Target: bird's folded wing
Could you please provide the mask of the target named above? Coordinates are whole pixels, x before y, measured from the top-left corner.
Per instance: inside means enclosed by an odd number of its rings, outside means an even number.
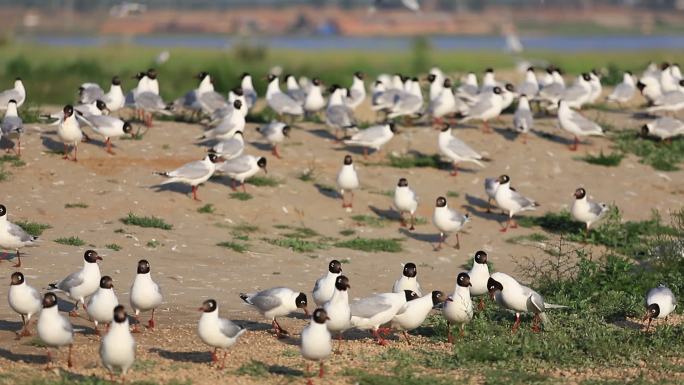
[[[482,156],[466,144],[466,143],[455,137],[452,137],[448,143],[448,147],[451,151],[460,156],[466,158],[471,158],[480,159]]]
[[[32,235],[28,234],[24,229],[14,223],[8,222],[8,227],[7,227],[9,234],[20,239],[21,242],[27,242],[35,239]]]
[[[233,338],[237,336],[243,328],[242,328],[229,320],[225,319],[220,319],[220,329],[221,333],[225,335],[226,337]]]
[[[204,177],[207,173],[209,171],[203,161],[195,161],[186,164],[177,169],[172,171],[167,174],[171,177],[176,177],[190,179],[195,179]]]
[[[65,278],[57,284],[57,289],[66,292],[70,291],[71,288],[81,285],[84,281],[83,275],[82,271],[78,271],[72,273]]]
[[[229,174],[239,174],[247,172],[251,169],[250,158],[243,155],[243,156],[230,160],[218,165],[217,168],[222,172]]]
[[[350,305],[351,311],[351,315],[363,318],[369,318],[381,312],[388,310],[392,306],[387,299],[381,296],[375,296],[354,301]]]

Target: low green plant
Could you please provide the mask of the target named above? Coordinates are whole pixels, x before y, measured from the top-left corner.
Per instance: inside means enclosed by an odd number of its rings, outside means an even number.
[[[227,248],[239,253],[243,253],[248,250],[248,248],[246,244],[241,243],[233,241],[227,241],[223,242],[217,243],[217,246]]]
[[[86,204],[81,202],[76,202],[78,203],[66,203],[64,207],[68,209],[71,208],[86,208],[90,207]]]
[[[40,236],[46,230],[51,228],[51,225],[39,223],[22,220],[13,222],[19,226],[25,231],[33,236]]]
[[[156,228],[166,230],[170,230],[174,227],[170,224],[166,223],[163,219],[153,216],[139,216],[131,212],[129,212],[128,216],[119,220],[126,225],[130,225],[137,226],[147,228]]]
[[[113,244],[109,244],[105,245],[105,248],[115,251],[119,251],[123,249],[122,248],[120,245],[112,243]]]
[[[262,362],[256,360],[252,360],[249,362],[244,364],[238,368],[235,372],[238,375],[246,375],[254,377],[266,377],[269,373],[268,366]]]
[[[657,170],[664,171],[674,171],[679,170],[679,164],[684,162],[684,138],[673,139],[671,143],[664,143],[638,137],[632,132],[622,132],[613,137],[617,149],[620,151],[634,154],[640,158],[640,162],[649,165]]]
[[[329,246],[325,243],[316,241],[306,240],[299,238],[264,238],[263,240],[270,244],[281,247],[285,248],[290,249],[295,252],[301,253],[312,252],[316,250],[327,248]]]
[[[74,236],[69,236],[71,237],[65,237],[59,238],[54,240],[54,242],[65,245],[74,246],[82,246],[86,244],[83,240],[78,237]]]
[[[354,215],[350,218],[359,225],[372,227],[377,228],[381,228],[386,226],[388,221],[384,218],[376,216],[371,215],[357,214],[359,215]]]
[[[334,243],[335,247],[345,248],[362,251],[371,252],[391,252],[395,253],[403,250],[401,243],[402,239],[393,239],[371,238],[362,238],[358,237],[350,240],[345,240]]]
[[[272,177],[264,176],[253,176],[246,181],[246,183],[256,186],[263,187],[263,186],[268,187],[275,187],[281,184],[281,182],[277,179]]]
[[[428,155],[422,154],[405,155],[399,156],[389,154],[388,158],[390,167],[399,168],[428,168],[445,169],[449,167],[448,163],[442,161],[439,154]]]
[[[197,209],[198,214],[199,213],[202,213],[211,214],[215,212],[215,207],[211,204],[205,204],[205,205]]]
[[[585,156],[580,158],[582,160],[590,164],[599,165],[607,167],[615,167],[619,166],[622,160],[626,156],[621,152],[613,152],[606,155],[602,149],[598,155],[593,155],[589,154]]]
[[[254,197],[250,194],[245,192],[234,192],[230,194],[230,196],[232,199],[236,199],[241,201],[245,201],[250,200]]]

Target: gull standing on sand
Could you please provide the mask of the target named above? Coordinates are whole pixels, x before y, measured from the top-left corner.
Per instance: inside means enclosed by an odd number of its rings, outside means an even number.
[[[584,104],[587,103],[592,95],[592,90],[591,77],[589,73],[584,73],[578,76],[574,84],[564,90],[557,101],[564,100],[570,108],[581,109]]]
[[[595,202],[588,200],[586,189],[580,187],[576,189],[573,195],[575,199],[572,204],[571,210],[571,214],[574,219],[585,224],[585,230],[587,235],[592,224],[600,220],[609,210],[608,205],[602,202]]]
[[[659,97],[653,101],[653,106],[648,108],[647,107],[647,112],[659,112],[657,111],[673,112],[674,113],[684,108],[684,88],[681,88],[673,91],[665,92]],[[684,79],[679,81],[679,86],[684,87]]]
[[[67,363],[69,368],[73,367],[72,358],[73,336],[73,328],[68,318],[59,313],[57,304],[57,296],[53,293],[49,292],[44,295],[42,302],[42,307],[37,324],[37,332],[40,339],[45,345],[47,356],[47,361],[46,370],[50,369],[53,359],[49,348],[59,348],[68,344],[68,354]]]
[[[17,143],[11,149],[19,156],[21,156],[21,135],[24,131],[22,119],[18,116],[17,107],[17,102],[13,99],[8,102],[5,114],[0,124],[0,138],[4,137],[11,138],[17,138]]]
[[[430,73],[426,79],[429,83],[429,101],[432,102],[441,94],[444,88],[444,79],[443,75],[435,73]]]
[[[533,115],[530,108],[528,99],[526,95],[522,94],[519,98],[517,107],[514,115],[513,122],[514,129],[523,137],[523,143],[526,144],[529,131],[533,128],[534,124],[534,120]]]
[[[436,249],[440,251],[448,233],[455,233],[457,241],[455,248],[460,249],[460,245],[459,232],[470,219],[469,214],[464,215],[448,207],[446,198],[442,197],[437,197],[436,204],[433,215],[433,223],[440,233],[440,239]]]
[[[474,72],[469,72],[465,77],[460,85],[457,89],[455,93],[458,97],[466,101],[474,101],[479,93],[479,87],[477,77]]]
[[[237,131],[244,131],[245,127],[245,117],[240,110],[242,106],[242,100],[235,100],[232,104],[233,108],[230,113],[229,113],[222,118],[217,126],[207,131],[198,138],[202,140],[207,139],[215,139],[222,140],[231,138]]]
[[[294,76],[289,74],[284,77],[287,89],[286,94],[294,100],[299,104],[303,106],[306,98],[306,90],[302,89]]]
[[[358,299],[351,302],[351,325],[355,328],[362,330],[370,330],[379,345],[387,345],[387,341],[381,336],[382,332],[389,331],[385,329],[379,330],[381,326],[391,321],[394,317],[409,301],[417,299],[419,295],[409,290],[397,293],[390,293],[376,294],[369,297]]]
[[[24,103],[26,99],[26,92],[21,78],[17,77],[14,82],[14,87],[0,92],[0,109],[5,109],[7,106],[10,100],[16,100],[17,107],[21,107]]]
[[[202,314],[198,323],[198,334],[201,340],[206,344],[214,348],[212,355],[212,362],[218,362],[217,349],[223,349],[224,351],[222,362],[218,369],[221,370],[225,367],[225,361],[228,353],[227,349],[234,345],[237,341],[239,337],[245,333],[246,329],[234,323],[230,320],[219,317],[219,310],[217,301],[213,299],[209,299],[204,301],[199,310]]]
[[[301,334],[301,344],[300,348],[302,356],[308,360],[319,362],[319,370],[318,377],[323,379],[324,373],[324,365],[323,361],[331,355],[332,351],[332,345],[331,334],[326,325],[330,319],[326,311],[321,308],[319,308],[314,311],[310,322],[303,330]],[[313,381],[310,377],[307,382],[308,385],[313,385]],[[307,375],[310,367],[307,362]]]
[[[345,90],[336,85],[330,86],[330,95],[326,109],[326,124],[335,129],[335,138],[339,141],[339,131],[343,129],[345,136],[348,129],[356,129],[356,123],[353,111],[349,106],[344,103],[344,95]]]
[[[21,267],[21,258],[20,249],[27,246],[32,246],[37,242],[38,237],[30,235],[21,227],[13,223],[8,220],[8,214],[6,206],[0,204],[0,249],[8,249],[15,250],[16,252],[17,263],[12,266],[16,268]]]
[[[103,276],[100,280],[99,288],[89,299],[87,303],[86,311],[91,320],[94,322],[96,335],[100,335],[100,331],[98,328],[99,323],[103,323],[109,328],[112,321],[113,313],[112,311],[119,303],[118,299],[113,289],[113,279],[109,276]]]
[[[125,97],[121,85],[121,80],[117,75],[112,78],[109,91],[106,94],[99,85],[92,83],[83,83],[79,89],[79,103],[85,104],[94,102],[97,100],[103,101],[111,112],[117,111],[124,107],[125,101]]]
[[[451,160],[453,167],[451,174],[453,176],[458,175],[458,162],[468,162],[475,163],[481,167],[485,166],[479,161],[483,159],[483,157],[469,146],[459,139],[451,134],[451,129],[450,125],[445,123],[438,137],[438,146],[441,154],[445,156]]]
[[[326,102],[324,96],[323,98],[322,83],[319,78],[315,78],[312,80],[312,84],[306,95],[305,101],[303,106],[306,114],[314,114],[319,112],[326,106]]]
[[[69,146],[72,146],[74,155],[72,159],[75,163],[77,160],[77,150],[78,144],[84,137],[74,113],[74,108],[70,105],[66,105],[63,109],[63,117],[57,128],[57,132],[59,139],[64,143],[64,155],[62,159],[69,160]]]
[[[220,158],[217,154],[210,152],[205,156],[203,160],[194,161],[187,163],[180,167],[174,170],[165,172],[155,172],[155,174],[169,178],[160,184],[161,185],[172,183],[184,183],[190,185],[192,189],[192,195],[194,200],[198,201],[197,192],[199,185],[209,180],[217,169],[216,163],[220,162]]]
[[[288,315],[298,309],[302,309],[307,317],[309,315],[307,297],[304,293],[294,291],[285,287],[277,287],[250,294],[241,293],[240,298],[246,303],[253,306],[265,317],[272,320],[272,327],[278,339],[283,335],[290,334],[280,326],[276,318]]]
[[[612,102],[616,102],[620,107],[624,104],[629,102],[633,97],[636,91],[636,87],[635,83],[634,78],[631,72],[627,71],[623,73],[623,79],[621,83],[617,85],[611,94],[607,96],[607,100]]]
[[[417,209],[418,201],[416,194],[409,186],[406,178],[400,178],[394,192],[393,201],[395,207],[399,212],[402,227],[406,227],[407,223],[404,216],[407,212],[410,216],[410,226],[409,230],[415,230],[415,213]]]
[[[70,298],[76,301],[74,309],[68,314],[73,317],[78,317],[78,304],[83,304],[84,308],[87,307],[85,299],[95,293],[98,289],[101,277],[100,269],[97,262],[103,259],[93,250],[87,250],[84,254],[84,261],[82,269],[72,273],[57,283],[50,283],[48,290],[52,292],[59,292],[67,294]]]
[[[498,178],[499,186],[496,191],[495,198],[498,207],[508,212],[508,220],[505,227],[500,230],[502,232],[506,232],[509,227],[513,228],[517,228],[517,223],[512,217],[519,212],[531,210],[535,210],[540,205],[533,200],[522,195],[510,187],[510,179],[508,175],[502,175]]]
[[[266,95],[266,100],[269,107],[279,115],[289,115],[293,117],[302,115],[304,113],[302,105],[290,96],[280,90],[279,81],[278,77],[272,73],[267,76],[268,84]]]
[[[446,295],[440,291],[432,291],[419,298],[407,302],[391,320],[391,328],[397,330],[401,331],[408,344],[411,345],[408,332],[421,326],[433,308],[438,306],[447,300]]]
[[[344,144],[363,146],[364,158],[367,158],[369,148],[379,152],[383,146],[393,138],[396,132],[396,125],[392,122],[382,124],[370,127],[360,131],[352,136],[349,140],[344,140]]]
[[[343,165],[338,174],[337,179],[337,184],[340,189],[340,193],[342,198],[342,207],[350,209],[352,208],[354,195],[353,190],[359,188],[359,181],[357,173],[351,157],[350,155],[345,155]],[[349,191],[351,198],[348,204],[346,201],[345,194],[345,190]]]
[[[242,131],[236,131],[232,137],[220,141],[212,147],[212,151],[225,160],[230,160],[239,157],[243,153],[244,149],[244,139]]]
[[[342,273],[342,268],[341,263],[337,260],[331,260],[328,265],[328,272],[316,281],[312,292],[314,303],[318,306],[322,306],[331,299],[335,291],[335,284],[336,280]]]
[[[447,321],[448,339],[448,343],[453,343],[453,337],[451,331],[452,324],[460,324],[460,337],[464,336],[464,330],[465,324],[469,323],[472,319],[474,314],[473,305],[470,292],[472,286],[471,279],[468,273],[462,272],[457,275],[456,285],[453,293],[446,301],[442,310],[442,314]]]
[[[498,178],[485,178],[484,183],[484,189],[487,196],[488,197],[487,202],[487,208],[486,212],[489,213],[491,212],[491,201],[495,199],[496,192],[499,186]]]
[[[24,275],[20,272],[14,272],[11,276],[11,282],[8,294],[8,301],[10,308],[21,316],[22,322],[22,329],[16,334],[19,337],[31,336],[30,327],[31,317],[39,313],[42,307],[42,303],[40,294],[37,290],[26,283]]]
[[[601,97],[602,93],[602,86],[599,75],[598,71],[593,70],[589,72],[590,79],[589,84],[590,82],[590,94],[586,102],[589,103],[593,103]]]
[[[483,132],[488,133],[492,132],[488,124],[489,120],[497,118],[501,114],[503,106],[503,91],[500,87],[496,86],[491,91],[484,94],[480,97],[478,97],[477,101],[468,111],[462,122],[466,122],[472,120],[480,120],[483,124]]]
[[[285,140],[286,137],[289,137],[291,130],[290,126],[284,123],[276,121],[273,121],[268,124],[261,126],[259,126],[255,129],[268,141],[272,148],[271,152],[276,158],[281,159],[281,155],[278,151],[277,145]]]
[[[113,379],[115,369],[119,369],[121,373],[122,384],[125,382],[125,377],[128,371],[133,365],[135,358],[136,344],[129,327],[128,315],[123,305],[117,305],[110,312],[110,316],[113,321],[107,333],[102,339],[99,352],[102,363],[108,370],[110,374],[110,379]]]
[[[532,289],[519,283],[513,278],[505,273],[495,272],[490,277],[487,284],[490,297],[494,300],[503,308],[515,312],[516,320],[512,328],[512,332],[516,332],[520,324],[520,313],[534,313],[532,328],[533,331],[537,332],[541,331],[541,324],[550,325],[548,318],[545,313],[547,309],[567,308],[565,306],[545,303],[544,298],[538,293]]]
[[[646,314],[644,317],[643,321],[649,320],[646,329],[647,331],[650,327],[651,323],[654,318],[666,319],[676,308],[676,299],[672,291],[667,287],[663,285],[658,286],[649,290],[646,296]]]
[[[480,301],[478,305],[478,310],[483,310],[485,306],[484,297],[488,292],[487,282],[490,276],[488,264],[488,254],[484,251],[477,251],[473,259],[473,264],[468,274],[471,283],[470,290],[470,295],[473,297],[480,297]]]
[[[268,173],[266,166],[267,166],[267,159],[264,157],[260,157],[244,154],[243,155],[222,163],[215,168],[217,172],[227,175],[232,179],[231,187],[234,191],[238,185],[242,185],[243,192],[246,192],[245,180],[250,178],[263,169],[266,174]]]
[[[417,268],[415,263],[409,262],[404,265],[402,271],[402,275],[394,282],[392,290],[393,293],[397,293],[402,292],[406,290],[414,291],[418,296],[422,296],[422,292],[419,284],[417,280]]]
[[[391,108],[387,118],[392,119],[399,117],[404,116],[410,117],[419,113],[423,107],[423,100],[422,91],[420,87],[420,84],[417,78],[414,78],[406,80],[405,91],[399,94]]]
[[[603,130],[599,125],[583,116],[578,112],[571,109],[568,103],[564,100],[560,100],[558,103],[558,123],[560,128],[570,133],[574,136],[574,141],[570,148],[571,151],[575,151],[578,149],[579,141],[579,137],[590,136],[604,136]]]
[[[536,76],[535,71],[533,67],[528,67],[525,74],[525,79],[517,88],[519,94],[524,95],[530,98],[535,98],[539,91],[539,83]]]
[[[92,128],[94,132],[104,137],[105,141],[106,152],[112,155],[116,155],[112,150],[111,139],[120,137],[128,134],[132,135],[133,128],[131,124],[116,117],[107,115],[77,115],[78,119],[85,123]]]
[[[156,308],[160,306],[163,300],[162,290],[157,283],[153,281],[150,271],[150,264],[147,260],[143,259],[137,263],[137,273],[130,290],[130,304],[135,313],[134,317],[136,321],[133,332],[139,332],[139,313],[151,310],[151,317],[148,323],[148,329],[155,329],[155,322],[154,317]]]
[[[349,94],[346,101],[348,106],[354,110],[365,100],[366,96],[366,92],[364,80],[365,74],[359,71],[356,71],[353,76],[352,84],[349,90]]]
[[[253,85],[252,76],[246,72],[241,75],[241,83],[240,87],[242,90],[246,103],[247,108],[250,109],[253,107],[256,102],[258,96]]]
[[[338,347],[336,353],[340,353],[342,333],[351,327],[351,309],[349,303],[349,291],[350,287],[349,280],[344,274],[336,277],[334,284],[334,291],[332,297],[323,305],[323,309],[328,313],[329,320],[327,324],[328,330],[332,333],[337,333]]]
[[[662,117],[644,125],[641,129],[641,134],[645,137],[649,135],[655,136],[662,141],[667,140],[680,135],[684,135],[684,122],[670,117]]]

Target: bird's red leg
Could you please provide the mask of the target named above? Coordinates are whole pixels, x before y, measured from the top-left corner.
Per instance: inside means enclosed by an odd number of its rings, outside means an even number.
[[[364,146],[363,153],[364,160],[367,160],[368,158],[368,149],[365,147]]]
[[[277,144],[275,144],[272,149],[271,153],[277,158],[280,159],[282,159],[281,155],[279,153],[277,148]]]
[[[480,300],[478,306],[478,310],[482,311],[483,309],[484,311],[485,307],[484,297],[480,297]]]
[[[16,268],[22,267],[21,266],[20,251],[17,248],[16,253],[17,263],[14,265],[12,266]]]
[[[221,365],[219,369],[219,370],[223,370],[225,367],[225,361],[228,353],[227,349],[225,352],[224,350],[224,353]]]
[[[415,230],[415,217],[413,213],[411,213],[411,225],[409,229],[410,230],[412,231]]]
[[[52,360],[52,356],[50,350],[46,346],[46,350],[47,354],[46,353],[47,360],[46,367],[43,369],[47,371],[51,369]]]
[[[238,182],[234,179],[231,180],[231,184],[230,186],[233,191],[236,191],[237,183]]]
[[[405,331],[403,331],[403,335],[405,338],[408,344],[408,345],[412,345],[411,344],[408,333]]]
[[[197,201],[201,201],[202,200],[198,199],[197,194],[198,186],[192,186],[192,190],[193,200]]]
[[[67,363],[69,368],[71,368],[73,367],[72,356],[72,350],[73,346],[74,345],[70,344],[68,350],[68,358]]]
[[[319,365],[319,378],[323,378],[324,374],[324,363],[321,361]]]
[[[69,316],[72,317],[77,317],[79,316],[78,309],[78,305],[80,301],[77,301],[75,305],[74,309],[69,312]]]
[[[464,331],[465,324],[461,324],[459,336],[462,338],[463,338],[465,334]]]
[[[349,204],[349,206],[347,207],[351,208],[353,207],[353,203],[354,195],[353,191],[350,191],[351,198]]]
[[[79,161],[77,159],[77,143],[74,147],[74,156],[72,160],[75,162]]]
[[[511,331],[513,333],[514,333],[518,330],[520,323],[520,314],[518,313],[516,313],[516,319]]]
[[[457,162],[453,162],[453,169],[450,174],[452,176],[456,176],[458,175],[458,171]]]
[[[68,161],[69,157],[68,147],[66,143],[64,143],[64,156],[61,158]]]
[[[486,212],[489,213],[491,213],[491,198],[488,198],[487,204],[487,208]]]
[[[440,233],[440,237],[439,242],[436,248],[436,250],[441,250],[442,248],[442,246],[445,240],[445,236],[444,233]]]
[[[459,234],[457,231],[456,236],[457,242],[455,246],[456,249],[460,249],[460,239]]]
[[[155,309],[152,309],[151,319],[148,322],[148,328],[150,329],[154,329],[155,327],[155,322],[154,317],[155,313]]]
[[[136,322],[135,322],[132,331],[131,329],[131,333],[141,333],[141,331],[139,328],[140,323],[138,314],[137,313],[134,317]]]
[[[211,359],[213,363],[218,362],[218,357],[217,352],[218,348],[215,348],[213,352],[211,354]]]
[[[342,336],[342,335],[340,332],[337,336],[338,343],[337,347],[337,351],[336,349],[335,354],[341,354]]]
[[[447,321],[447,339],[448,343],[453,344],[453,337],[452,333],[451,328],[452,327],[451,322]]]
[[[512,223],[511,228],[517,228],[518,226],[518,225],[517,221],[512,218],[511,219]]]
[[[243,193],[247,193],[246,189],[246,185],[245,181],[243,181],[241,182]]]
[[[21,136],[19,136],[17,144],[17,156],[20,157],[21,155]]]
[[[534,318],[533,319],[532,331],[535,332],[540,332],[541,330],[540,324],[541,320],[539,314],[535,314]]]
[[[574,138],[574,139],[573,145],[572,145],[569,147],[570,151],[576,151],[578,148],[579,141],[576,135]]]
[[[382,346],[386,346],[388,344],[386,340],[379,334],[378,330],[372,330],[372,334],[376,339],[377,343]]]
[[[510,216],[507,222],[505,227],[501,229],[500,228],[500,232],[505,232],[507,231],[509,226],[511,222],[511,219]]]

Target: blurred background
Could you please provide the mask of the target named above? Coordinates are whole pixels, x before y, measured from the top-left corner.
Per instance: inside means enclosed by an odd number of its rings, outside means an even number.
[[[241,72],[249,71],[259,78],[275,66],[298,75],[317,76],[328,82],[348,83],[351,72],[362,70],[372,76],[382,72],[423,73],[435,65],[448,72],[481,71],[488,66],[503,70],[515,70],[532,64],[542,66],[552,63],[561,66],[570,74],[601,67],[607,84],[621,80],[621,70],[641,71],[650,59],[677,61],[684,49],[684,0],[213,0],[155,0],[132,2],[105,0],[0,0],[0,81],[6,89],[15,76],[24,76],[33,103],[60,103],[72,95],[77,85],[86,80],[107,84],[113,74],[129,75],[152,66],[160,69],[163,96],[172,99],[195,84],[190,75],[202,70],[212,72],[217,89],[224,91],[236,86]],[[129,80],[126,89],[134,84]]]

